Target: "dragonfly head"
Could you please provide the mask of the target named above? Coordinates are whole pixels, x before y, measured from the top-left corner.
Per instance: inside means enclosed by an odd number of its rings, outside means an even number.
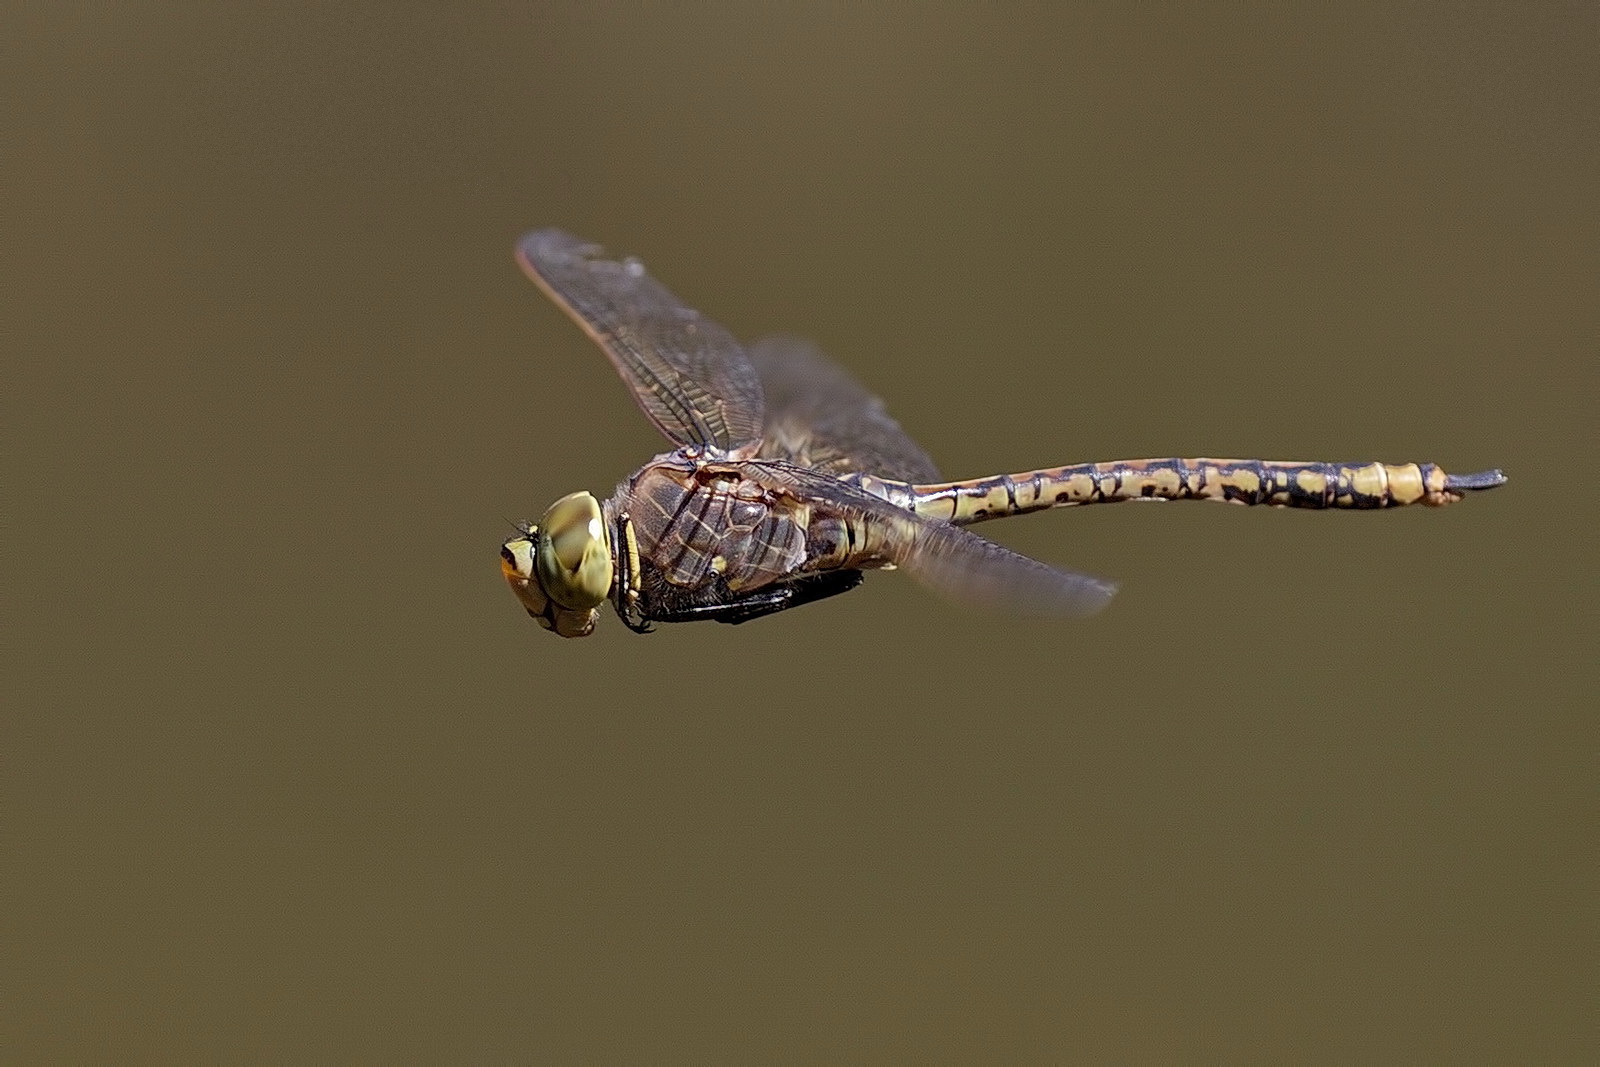
[[[614,568],[601,505],[591,493],[577,492],[560,499],[549,508],[540,522],[502,544],[502,570],[514,593],[540,625],[567,638],[589,635],[613,582]]]

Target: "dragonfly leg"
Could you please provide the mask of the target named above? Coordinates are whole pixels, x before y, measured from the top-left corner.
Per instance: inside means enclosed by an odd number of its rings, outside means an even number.
[[[646,634],[653,632],[654,628],[646,618],[635,610],[618,613],[625,626],[635,633]]]
[[[719,583],[692,590],[670,587],[658,589],[648,599],[643,619],[662,622],[715,621],[733,624],[742,623],[849,591],[862,582],[862,572],[853,570],[834,570],[800,577],[793,580],[744,593],[735,593]]]
[[[614,579],[613,602],[616,612],[625,625],[635,633],[649,633],[653,630],[642,608],[640,588],[642,584],[636,536],[631,518],[627,512],[618,515],[614,540],[617,560]]]

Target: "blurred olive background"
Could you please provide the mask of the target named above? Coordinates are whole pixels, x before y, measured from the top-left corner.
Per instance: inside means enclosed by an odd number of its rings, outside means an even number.
[[[1593,1062],[1596,1048],[1596,497],[1597,87],[1592,3],[1135,11],[1131,5],[873,7],[135,3],[11,9],[6,65],[8,629],[4,761],[6,1059],[132,1060]],[[877,391],[952,476],[1166,453],[1503,465],[1512,484],[1449,509],[1355,516],[1181,505],[1050,512],[984,530],[1035,556],[1122,582],[1112,609],[1087,623],[1049,625],[972,615],[887,574],[851,595],[743,627],[681,626],[636,638],[608,612],[593,638],[564,642],[537,629],[502,586],[498,542],[566,491],[610,488],[662,446],[597,351],[519,274],[510,253],[521,231],[550,224],[641,256],[684,299],[742,335],[808,334]]]

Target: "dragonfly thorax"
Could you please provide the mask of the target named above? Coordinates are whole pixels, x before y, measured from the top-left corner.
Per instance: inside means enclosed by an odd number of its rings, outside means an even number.
[[[580,491],[561,498],[548,509],[541,521],[503,544],[501,552],[503,575],[528,612],[546,628],[568,637],[585,636],[593,629],[599,606],[611,591],[614,575],[613,558],[600,504],[591,493]]]

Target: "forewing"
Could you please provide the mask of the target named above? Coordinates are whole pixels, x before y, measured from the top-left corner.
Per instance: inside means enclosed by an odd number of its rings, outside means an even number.
[[[767,410],[761,455],[816,468],[837,476],[856,471],[913,483],[931,483],[943,480],[931,458],[886,412],[884,402],[863,387],[808,340],[781,336],[765,338],[749,346],[748,353],[762,381]]]
[[[518,260],[533,280],[599,344],[632,391],[639,406],[654,425],[674,444],[708,446],[728,450],[756,442],[762,430],[763,404],[760,380],[741,347],[726,329],[689,308],[647,273],[639,261],[608,259],[603,249],[557,229],[530,232],[518,244]]]
[[[1114,583],[1048,566],[956,526],[898,508],[884,500],[821,473],[785,463],[762,464],[764,481],[811,499],[823,500],[856,523],[872,527],[873,540],[881,541],[889,559],[922,584],[951,599],[995,611],[1033,616],[1082,617],[1100,611],[1117,591]]]

